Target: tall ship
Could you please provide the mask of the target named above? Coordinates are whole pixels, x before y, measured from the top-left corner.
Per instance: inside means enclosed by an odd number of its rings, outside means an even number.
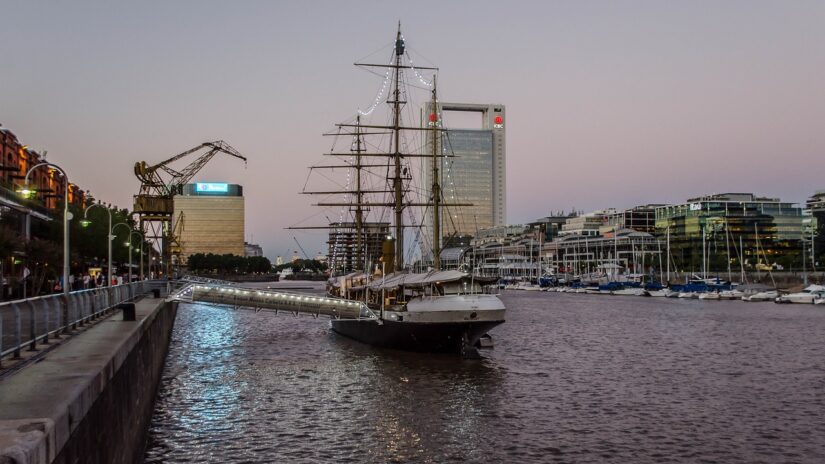
[[[497,295],[490,293],[492,283],[461,269],[442,270],[441,260],[443,215],[451,209],[470,205],[445,201],[442,189],[442,161],[452,156],[441,144],[444,132],[436,88],[437,68],[415,66],[408,52],[399,24],[388,64],[356,63],[354,64],[382,77],[382,85],[371,107],[359,111],[353,120],[337,124],[334,132],[327,134],[346,141],[347,149],[328,152],[338,163],[311,166],[310,172],[324,171],[319,175],[327,179],[329,170],[346,171],[345,183],[333,183],[341,188],[330,190],[303,190],[305,194],[325,196],[315,207],[340,208],[339,219],[323,226],[293,227],[330,229],[330,262],[333,273],[326,288],[330,296],[363,303],[372,313],[371,317],[333,317],[330,322],[333,332],[364,343],[387,348],[423,352],[451,352],[474,358],[486,332],[505,321],[506,308]],[[425,94],[429,115],[419,114],[419,125],[405,123],[415,113],[408,109],[414,91]],[[421,254],[416,262],[407,263],[404,257],[416,246]],[[388,110],[380,121],[376,109],[385,102]],[[422,73],[431,73],[431,79],[426,79]]]

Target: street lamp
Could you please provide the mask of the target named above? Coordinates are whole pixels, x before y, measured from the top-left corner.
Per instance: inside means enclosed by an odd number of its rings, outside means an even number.
[[[141,238],[139,250],[140,254],[140,263],[139,267],[140,271],[140,280],[144,280],[144,274],[143,255],[143,251],[144,233],[140,231],[133,230],[130,233],[129,241],[130,239],[130,248],[131,246],[131,240],[132,234],[138,234]],[[131,248],[130,251],[131,253]]]
[[[131,282],[132,280],[132,256],[131,233],[132,230],[130,225],[126,223],[122,222],[114,225],[111,229],[112,235],[114,240],[114,231],[118,226],[122,226],[126,227],[129,233],[128,241],[124,244],[129,247],[128,266],[129,267],[128,272],[128,281]]]
[[[84,218],[79,222],[83,228],[87,227],[92,222],[87,218],[87,214],[90,209],[97,206],[103,208],[107,211],[109,216],[107,233],[108,255],[108,272],[107,277],[108,281],[107,286],[111,286],[112,278],[112,241],[114,237],[112,231],[112,216],[111,209],[105,207],[99,203],[94,203],[85,208],[84,213]]]
[[[48,162],[41,162],[31,167],[27,172],[24,179],[24,187],[19,191],[23,196],[27,198],[33,194],[34,190],[28,187],[30,174],[37,168],[43,166],[48,166],[60,172],[64,179],[65,186],[64,197],[64,216],[63,233],[64,237],[63,244],[63,293],[68,296],[69,290],[69,276],[70,268],[69,245],[69,223],[71,216],[68,210],[69,198],[69,182],[68,177],[64,170],[55,164]]]

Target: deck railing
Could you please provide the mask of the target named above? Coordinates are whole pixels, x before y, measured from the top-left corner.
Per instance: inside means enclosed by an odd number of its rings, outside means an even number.
[[[20,358],[23,348],[36,352],[38,345],[48,345],[50,340],[95,320],[110,312],[119,304],[130,301],[155,289],[167,290],[167,286],[173,284],[165,280],[147,280],[127,284],[70,292],[67,297],[61,293],[0,303],[0,363],[4,357]]]

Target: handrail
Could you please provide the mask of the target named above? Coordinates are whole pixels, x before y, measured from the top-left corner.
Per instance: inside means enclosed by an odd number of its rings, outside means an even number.
[[[121,285],[91,289],[78,290],[65,295],[61,293],[8,301],[0,303],[0,363],[4,357],[11,355],[15,358],[20,358],[21,350],[28,346],[29,351],[37,351],[37,345],[48,345],[51,338],[59,338],[61,334],[67,334],[71,330],[97,319],[111,311],[119,304],[133,300],[138,296],[156,288],[166,288],[168,280],[146,280]]]

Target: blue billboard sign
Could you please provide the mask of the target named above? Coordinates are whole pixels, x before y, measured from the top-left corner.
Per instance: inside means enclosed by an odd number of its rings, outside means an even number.
[[[195,188],[195,192],[208,193],[228,193],[228,183],[196,183]]]

